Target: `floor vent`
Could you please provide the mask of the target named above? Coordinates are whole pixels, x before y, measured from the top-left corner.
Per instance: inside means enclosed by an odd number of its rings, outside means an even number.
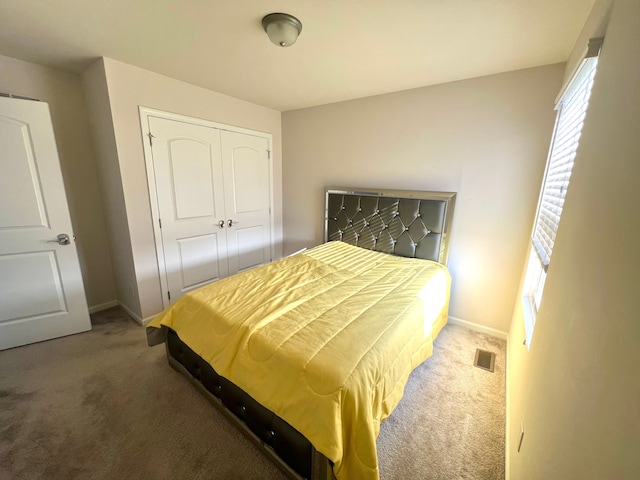
[[[480,349],[476,349],[475,359],[474,362],[474,366],[486,370],[490,372],[494,372],[495,362],[495,354],[496,353]]]

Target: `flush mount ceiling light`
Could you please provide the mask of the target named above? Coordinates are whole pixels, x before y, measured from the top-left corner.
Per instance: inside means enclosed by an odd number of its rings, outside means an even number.
[[[302,29],[302,25],[300,21],[291,15],[284,13],[272,13],[265,16],[262,20],[262,25],[272,43],[281,47],[287,47],[293,45],[295,42]]]

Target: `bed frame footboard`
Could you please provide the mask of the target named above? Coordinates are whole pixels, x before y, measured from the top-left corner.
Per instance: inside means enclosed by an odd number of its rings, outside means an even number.
[[[324,455],[317,451],[305,437],[278,416],[261,405],[245,392],[228,380],[218,375],[212,367],[182,342],[174,331],[163,326],[167,357],[170,365],[189,380],[200,392],[211,403],[237,428],[243,433],[264,453],[292,480],[335,480],[331,463]]]

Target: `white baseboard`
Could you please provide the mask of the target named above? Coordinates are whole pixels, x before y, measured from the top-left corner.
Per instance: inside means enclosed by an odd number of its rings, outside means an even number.
[[[111,308],[115,307],[119,305],[119,303],[116,299],[111,301],[107,302],[101,304],[95,305],[89,307],[88,310],[90,314],[102,311]]]
[[[290,257],[303,252],[307,250],[307,247],[304,247],[286,256],[289,257]]]
[[[114,307],[119,306],[132,318],[138,323],[143,326],[145,326],[158,314],[147,317],[143,319],[124,304],[116,300],[111,301],[89,307],[89,312],[90,314],[98,312]]]
[[[132,318],[139,324],[144,326],[143,320],[140,316],[135,313],[128,307],[122,303],[119,303],[119,306]]]
[[[120,307],[130,316],[138,323],[142,326],[146,326],[151,320],[157,316],[157,314],[144,318],[142,318],[125,305],[121,303],[119,303]]]
[[[508,333],[500,330],[489,327],[450,316],[448,319],[449,323],[460,326],[492,336],[505,340],[508,338]]]
[[[158,315],[156,314],[142,319],[142,325],[145,326]]]

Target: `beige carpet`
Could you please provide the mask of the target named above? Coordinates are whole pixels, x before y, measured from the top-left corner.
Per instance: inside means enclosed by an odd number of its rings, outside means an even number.
[[[505,395],[505,374],[506,342],[459,326],[447,325],[437,338],[433,356],[416,369],[411,375],[402,400],[389,418],[382,424],[378,442],[379,462],[382,480],[419,479],[439,480],[458,479],[480,479],[485,480],[504,479]],[[496,353],[495,373],[489,372],[473,366],[476,347]]]
[[[239,433],[183,378],[168,366],[162,346],[151,348],[146,347],[144,330],[116,308],[93,316],[94,328],[91,332],[0,352],[0,479],[168,479],[280,480],[286,477]],[[378,447],[382,480],[429,479],[504,479],[505,345],[502,341],[449,324],[441,333],[433,356],[412,374],[401,404],[382,427]],[[498,353],[495,374],[472,366],[476,346]]]

